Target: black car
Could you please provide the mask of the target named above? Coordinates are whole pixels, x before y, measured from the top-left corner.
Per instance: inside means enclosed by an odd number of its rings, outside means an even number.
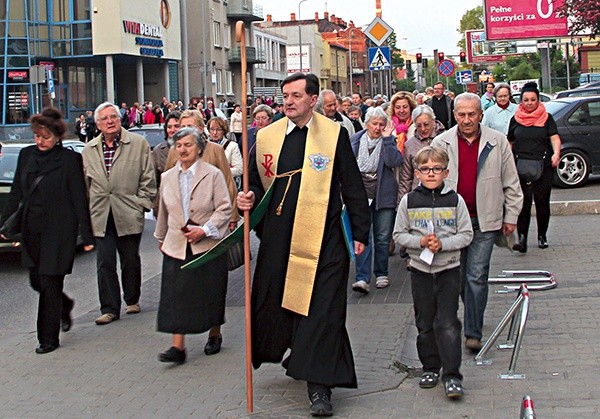
[[[543,104],[556,121],[562,144],[560,161],[556,171],[555,183],[559,186],[565,188],[579,187],[585,184],[590,174],[600,174],[600,96],[591,96],[587,97],[570,97],[557,99]]]
[[[141,135],[146,139],[152,149],[159,144],[165,140],[165,133],[163,125],[153,124],[151,125],[144,125],[140,127],[133,127],[129,129],[130,132]]]
[[[8,195],[11,189],[15,174],[19,154],[22,149],[33,144],[33,142],[21,143],[12,143],[8,143],[0,144],[0,212],[1,212],[8,198]],[[0,239],[0,252],[20,251],[20,243],[16,242],[5,241]],[[85,144],[77,140],[62,140],[63,146],[70,149],[81,153]],[[77,244],[81,243],[80,237]]]

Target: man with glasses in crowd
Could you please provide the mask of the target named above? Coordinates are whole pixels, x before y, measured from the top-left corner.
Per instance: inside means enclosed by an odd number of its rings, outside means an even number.
[[[141,312],[139,302],[141,291],[141,263],[139,250],[144,224],[144,212],[152,210],[156,192],[156,182],[149,145],[144,137],[130,132],[122,128],[119,107],[109,102],[104,102],[95,109],[94,118],[101,134],[87,143],[82,153],[86,183],[88,187],[92,225],[97,247],[97,270],[100,305],[102,315],[95,320],[97,325],[106,325],[120,318],[121,304],[121,293],[117,271],[117,251],[119,255],[121,270],[121,282],[127,315]]]

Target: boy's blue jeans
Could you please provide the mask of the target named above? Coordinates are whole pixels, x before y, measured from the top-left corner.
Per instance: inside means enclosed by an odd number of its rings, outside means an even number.
[[[388,276],[389,249],[391,237],[395,220],[396,212],[393,208],[374,210],[375,203],[372,203],[371,208],[372,226],[370,232],[369,244],[365,248],[364,252],[356,258],[356,281],[363,281],[370,283],[374,258],[374,273],[376,277],[383,276]]]
[[[443,368],[442,380],[446,381],[452,378],[463,379],[460,372],[461,358],[461,323],[457,316],[461,283],[459,266],[436,273],[426,273],[411,267],[411,283],[416,326],[418,330],[417,343],[418,356],[423,366],[423,371],[439,372]]]

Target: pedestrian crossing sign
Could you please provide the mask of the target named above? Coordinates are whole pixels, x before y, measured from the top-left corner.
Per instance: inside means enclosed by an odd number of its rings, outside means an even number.
[[[369,59],[369,69],[372,71],[383,70],[387,70],[391,69],[391,54],[390,47],[373,47],[368,49]]]

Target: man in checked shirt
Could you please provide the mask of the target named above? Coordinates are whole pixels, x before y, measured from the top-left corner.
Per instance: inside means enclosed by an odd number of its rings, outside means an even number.
[[[121,286],[122,286],[127,315],[141,312],[139,302],[141,291],[141,263],[139,251],[141,237],[144,226],[144,213],[152,209],[156,191],[156,182],[149,145],[142,136],[129,132],[121,127],[121,120],[118,107],[110,102],[105,102],[98,106],[94,113],[94,117],[101,134],[86,144],[82,154],[83,158],[85,177],[89,192],[91,220],[97,247],[97,271],[101,316],[96,319],[96,324],[104,325],[119,319],[121,309]],[[117,269],[117,251],[119,255],[121,268],[121,285],[119,283]]]

